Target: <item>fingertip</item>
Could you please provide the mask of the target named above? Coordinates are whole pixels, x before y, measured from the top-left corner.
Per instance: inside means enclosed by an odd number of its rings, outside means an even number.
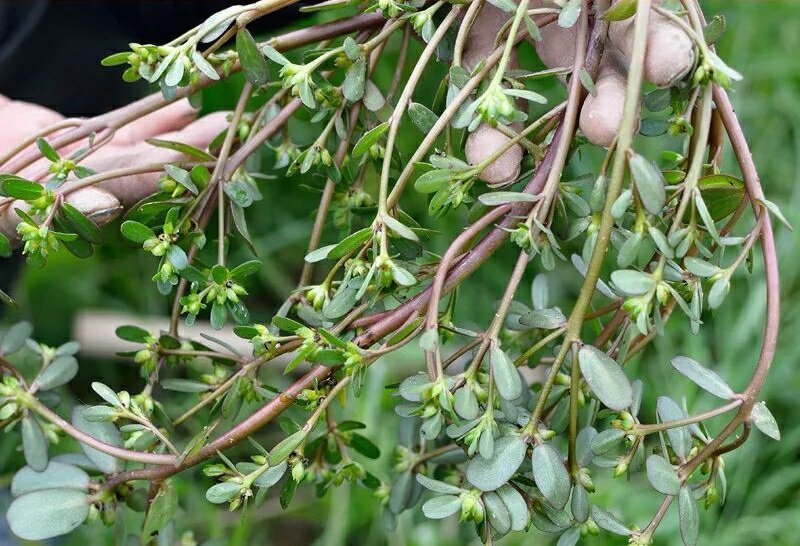
[[[621,122],[626,93],[626,79],[613,60],[605,58],[595,85],[596,93],[587,97],[581,110],[579,122],[579,127],[591,144],[607,148],[614,142]]]
[[[569,28],[563,28],[555,24],[551,24],[545,26],[540,29],[542,39],[534,42],[535,49],[542,63],[548,68],[571,67],[574,61],[577,38],[577,24]]]
[[[468,162],[473,165],[480,163],[509,142],[509,137],[492,127],[483,124],[467,137],[465,148],[465,154]],[[519,175],[523,152],[521,146],[515,144],[503,153],[480,174],[479,178],[491,186],[505,185],[514,182]]]
[[[656,12],[652,14],[648,29],[647,43],[644,62],[644,77],[646,81],[662,88],[669,87],[675,84],[689,72],[694,64],[695,58],[694,46],[691,38],[674,22],[662,14]],[[630,18],[625,20],[611,23],[609,30],[609,40],[621,53],[626,63],[630,60],[633,45],[633,22],[635,18]]]
[[[99,226],[105,225],[118,216],[122,210],[122,206],[119,200],[110,192],[104,189],[97,187],[86,187],[69,194],[66,201]]]

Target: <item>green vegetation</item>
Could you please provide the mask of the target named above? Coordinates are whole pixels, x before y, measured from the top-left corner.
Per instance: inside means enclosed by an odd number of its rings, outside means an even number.
[[[151,516],[127,508],[97,518],[115,522],[113,528],[95,520],[56,540],[64,546],[126,544],[127,536],[166,527],[157,517],[178,505],[174,529],[158,536],[157,544],[250,545],[479,545],[474,526],[437,518],[459,512],[465,520],[476,519],[476,488],[454,486],[445,474],[421,478],[426,501],[392,519],[386,508],[395,502],[385,487],[408,467],[409,453],[397,439],[408,435],[408,420],[399,417],[398,401],[422,405],[428,435],[437,436],[446,401],[432,404],[413,389],[430,383],[422,373],[440,341],[435,332],[385,355],[366,372],[364,356],[348,337],[318,332],[292,319],[276,319],[277,332],[265,330],[301,277],[314,215],[325,179],[308,171],[351,180],[352,173],[338,173],[328,152],[313,147],[324,124],[302,107],[289,124],[297,151],[274,148],[259,158],[272,179],[255,181],[243,171],[231,177],[226,196],[247,211],[248,242],[240,230],[215,267],[191,269],[185,249],[153,231],[144,216],[106,226],[92,256],[81,260],[63,250],[49,251],[45,268],[24,267],[12,292],[22,311],[5,310],[4,323],[29,320],[43,349],[50,366],[38,383],[62,397],[53,408],[61,415],[86,402],[97,415],[73,417],[74,426],[107,443],[123,442],[111,418],[128,423],[125,447],[139,451],[153,443],[150,400],[134,395],[150,376],[156,398],[173,420],[194,406],[197,394],[230,378],[215,354],[216,366],[190,353],[201,349],[130,326],[117,334],[138,346],[129,359],[79,357],[80,368],[73,366],[72,326],[78,314],[102,310],[168,318],[173,300],[158,293],[171,291],[180,277],[208,288],[191,292],[180,301],[187,323],[208,318],[215,327],[242,322],[236,333],[253,343],[255,359],[271,357],[277,343],[297,343],[299,358],[275,361],[253,382],[245,374],[217,412],[227,421],[216,431],[206,407],[174,431],[153,456],[193,457],[192,442],[199,446],[255,411],[292,381],[283,372],[306,359],[343,368],[337,385],[309,391],[273,424],[252,436],[269,454],[245,441],[201,465],[171,478],[152,500]],[[776,221],[776,243],[781,275],[781,336],[771,374],[761,395],[782,429],[780,443],[754,430],[746,444],[724,458],[728,492],[705,493],[709,508],[688,499],[667,459],[651,454],[645,471],[613,479],[614,469],[591,471],[592,504],[609,508],[627,524],[646,525],[666,494],[680,496],[656,532],[656,544],[682,544],[677,505],[700,508],[699,544],[794,546],[799,532],[800,430],[792,421],[800,410],[794,391],[800,384],[800,354],[791,337],[800,327],[800,261],[797,234]],[[681,310],[625,369],[589,344],[575,351],[590,393],[621,421],[639,396],[627,377],[645,384],[639,415],[644,424],[683,418],[684,404],[692,415],[719,408],[722,400],[748,387],[764,327],[765,283],[759,251],[730,278],[730,294],[713,295],[696,334]],[[789,223],[800,226],[800,63],[790,52],[800,51],[800,35],[793,26],[800,9],[793,1],[765,3],[705,1],[705,14],[724,13],[728,28],[717,44],[717,54],[744,76],[730,91],[768,198],[779,206]],[[432,192],[405,191],[402,206],[407,216],[389,216],[381,169],[388,128],[379,125],[350,150],[371,160],[356,207],[335,206],[321,245],[331,245],[327,257],[342,258],[369,241],[354,226],[368,227],[374,215],[397,249],[424,234],[426,248],[442,253],[468,222],[467,203],[475,193],[468,165],[435,165],[461,181],[459,197],[437,209],[430,199],[442,187],[428,171]],[[486,329],[509,281],[520,249],[530,250],[516,225],[512,239],[458,288],[457,327]],[[285,475],[302,476],[309,463],[294,453],[306,438],[308,423],[320,427],[328,402],[334,422],[335,475],[296,487],[274,486],[260,505],[242,509],[241,482],[223,481],[238,472],[265,491]],[[528,290],[546,257],[540,256],[525,269],[515,298],[532,309],[511,308],[511,317],[544,330],[565,326],[583,281],[568,262],[559,262],[546,293],[567,316],[536,303],[542,289]],[[656,216],[664,207],[662,174],[642,157],[656,158],[665,145],[680,149],[683,135],[656,140],[637,135],[630,169],[645,209]],[[46,466],[48,446],[38,425],[22,420],[27,452],[18,450],[18,428],[5,436],[0,448],[0,507],[5,513],[12,476],[25,464]],[[247,80],[239,74],[203,92],[203,110],[235,109],[243,90],[268,82],[262,57],[247,34],[233,40],[243,59],[248,55]],[[496,439],[486,467],[471,463],[465,474],[471,485],[489,491],[507,482],[526,453],[526,426],[521,433]],[[565,506],[573,482],[582,484],[579,461],[565,467],[550,442],[531,448],[534,467],[551,469],[537,487],[552,505]],[[506,354],[499,347],[515,347],[513,335],[503,329],[486,348],[485,369],[503,400],[517,400],[522,388],[511,361],[524,351]],[[268,51],[270,76],[278,73],[310,109],[327,98],[306,89],[315,83],[275,51]],[[389,261],[382,248],[375,256],[377,289],[398,290],[417,281],[402,260]],[[626,307],[636,316],[636,295],[650,292],[651,276],[613,265],[602,272],[629,295]],[[400,125],[394,148],[406,160],[420,143],[420,130],[436,120],[418,107]],[[567,163],[564,181],[597,172],[604,151],[586,146]],[[177,195],[203,192],[210,174],[189,169],[168,172]],[[396,34],[372,79],[386,90],[395,70],[400,33]],[[714,220],[727,217],[734,209],[712,193],[728,181],[715,179],[701,187]],[[510,533],[499,544],[556,544],[557,537],[534,529]],[[434,65],[421,81],[413,97],[434,97],[447,68]],[[350,59],[349,86],[357,86],[366,59],[346,41],[339,51]],[[664,434],[679,462],[687,458],[690,440],[684,426]],[[480,202],[493,205],[522,201],[517,185],[512,192],[482,192]],[[34,377],[43,357],[33,351],[14,362],[25,377]],[[49,457],[77,451],[77,442],[67,435],[49,448]],[[121,461],[98,452],[89,458],[105,472],[117,472]],[[603,532],[580,543],[599,546],[625,543],[626,538]],[[305,291],[310,306],[329,310],[329,290]],[[163,233],[173,236],[183,210],[160,215]],[[49,196],[20,182],[11,192],[34,201]],[[152,353],[153,343],[170,352],[160,384],[151,379],[165,353]],[[70,492],[60,499],[34,495],[29,503],[78,504]],[[562,86],[546,79],[537,90],[550,97],[564,97]],[[217,256],[215,224],[207,231],[209,266]],[[58,478],[85,488],[85,474],[65,470]],[[728,145],[719,172],[739,173]],[[469,414],[472,402],[455,396],[456,414]],[[448,352],[460,347],[450,330],[441,330]],[[708,427],[718,432],[731,418],[713,416]],[[147,491],[140,485],[127,504],[142,504]],[[419,59],[424,47],[412,40],[408,58]],[[236,363],[252,362],[209,343]],[[350,394],[344,410],[334,400],[340,390]],[[581,253],[583,242],[579,237],[564,254]],[[250,99],[248,111],[264,105],[264,95]],[[747,234],[754,221],[747,216],[737,234]],[[440,326],[453,327],[446,312],[435,318]],[[163,77],[177,83],[185,74],[171,70]],[[600,324],[588,320],[585,329],[596,337]],[[356,103],[367,91],[344,90]],[[686,268],[705,278],[704,263]],[[469,454],[485,449],[475,435]],[[520,56],[533,56],[532,46],[522,43]],[[413,220],[434,231],[406,228]],[[101,236],[84,224],[85,239]],[[350,453],[357,465],[337,464]],[[31,225],[27,241],[40,240]],[[326,283],[321,266],[314,282]],[[565,425],[561,452],[568,453]],[[325,447],[307,444],[306,454]],[[353,301],[365,295],[354,286]],[[81,214],[72,223],[80,234]],[[259,268],[249,247],[258,249]],[[41,244],[54,246],[52,233]],[[727,263],[739,252],[732,247]]]

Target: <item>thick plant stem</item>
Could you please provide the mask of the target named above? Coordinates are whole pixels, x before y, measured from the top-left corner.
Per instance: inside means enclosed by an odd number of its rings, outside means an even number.
[[[587,270],[584,282],[570,317],[567,332],[567,341],[579,341],[584,314],[592,299],[610,241],[610,237],[614,224],[614,218],[611,211],[614,202],[619,196],[624,180],[627,159],[626,152],[631,146],[634,134],[639,105],[639,98],[641,90],[645,49],[649,19],[650,0],[638,0],[634,34],[634,43],[627,83],[626,95],[613,164],[612,176],[610,180],[596,242]]]
[[[568,321],[564,342],[546,382],[552,386],[561,364],[569,351],[574,351],[571,371],[569,417],[569,452],[570,470],[573,476],[577,478],[578,468],[575,452],[578,429],[578,393],[581,377],[575,344],[579,342],[585,315],[594,294],[608,247],[614,223],[614,218],[611,211],[613,205],[621,192],[626,167],[627,151],[631,146],[635,134],[643,74],[644,61],[650,12],[650,0],[638,0],[634,30],[633,47],[621,122],[617,139],[612,173],[596,241],[583,283],[575,305]],[[540,400],[546,400],[548,391],[543,387]],[[535,419],[531,418],[532,427],[536,426]]]
[[[643,77],[643,66],[649,16],[650,0],[639,0],[637,4],[637,13],[634,31],[634,44],[619,135],[617,139],[612,176],[607,192],[604,208],[596,242],[581,290],[568,322],[564,341],[544,385],[530,422],[526,427],[526,434],[534,434],[545,405],[548,394],[554,384],[561,365],[571,349],[572,344],[580,340],[580,333],[586,312],[594,294],[614,223],[611,207],[621,191],[626,167],[626,151],[632,143],[639,106],[639,98]],[[580,378],[577,363],[574,361],[570,395],[576,398]],[[576,428],[577,414],[574,409],[570,413],[571,431]]]
[[[496,207],[474,223],[453,241],[441,259],[434,278],[427,310],[426,329],[431,330],[438,330],[438,309],[441,296],[451,263],[461,252],[463,247],[483,230],[499,219],[507,212],[504,207]],[[435,355],[428,351],[426,355],[429,375],[432,380],[437,376],[437,369],[434,363]]]
[[[761,353],[753,376],[745,393],[745,406],[750,410],[763,386],[775,354],[780,318],[780,292],[777,256],[771,219],[759,202],[765,199],[759,176],[741,126],[728,96],[724,89],[715,84],[713,91],[714,101],[730,141],[745,183],[748,195],[756,215],[765,215],[761,229],[761,242],[765,271],[767,295],[767,307]]]
[[[686,483],[699,466],[708,458],[718,456],[736,447],[746,439],[749,432],[751,412],[765,381],[774,357],[779,329],[780,309],[780,290],[776,248],[771,222],[765,210],[758,202],[764,198],[759,176],[743,131],[727,94],[719,85],[713,85],[713,95],[715,106],[732,146],[754,213],[758,216],[764,215],[761,231],[761,241],[766,283],[766,313],[764,331],[759,359],[752,377],[741,398],[741,405],[735,417],[695,456],[681,465],[678,471],[681,483]],[[650,539],[665,515],[674,497],[667,496],[650,522],[640,535],[645,540]],[[722,445],[743,424],[745,429],[741,436],[730,445]]]
[[[175,457],[171,455],[166,455],[133,451],[104,443],[81,431],[65,420],[32,396],[25,402],[29,408],[57,426],[67,434],[82,443],[97,450],[120,459],[139,463],[159,465],[170,468],[174,465]]]

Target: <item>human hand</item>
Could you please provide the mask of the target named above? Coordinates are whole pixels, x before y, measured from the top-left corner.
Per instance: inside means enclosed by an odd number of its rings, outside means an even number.
[[[580,113],[579,124],[580,130],[592,144],[604,147],[611,146],[617,133],[623,110],[627,77],[627,66],[632,48],[634,16],[625,20],[611,23],[605,48],[595,83],[596,94],[587,96]],[[672,86],[685,76],[694,64],[695,56],[692,40],[678,25],[654,10],[650,15],[644,66],[644,79],[660,88]],[[563,28],[553,23],[541,27],[542,40],[533,42],[537,52],[545,67],[552,68],[573,66],[578,29],[576,24],[569,28]],[[495,37],[504,23],[513,15],[487,4],[473,25],[464,57],[467,68],[471,69],[491,52]],[[469,164],[478,164],[510,140],[508,136],[489,126],[483,125],[467,137],[466,152]],[[519,175],[523,149],[518,143],[504,153],[482,173],[480,178],[492,186],[512,183]],[[530,8],[553,7],[553,3],[546,0],[532,0]],[[515,66],[516,58],[512,57],[510,67]],[[660,4],[660,0],[654,0],[654,4]]]
[[[118,169],[160,163],[180,162],[189,159],[181,153],[147,144],[144,139],[156,138],[181,142],[203,149],[227,126],[226,112],[217,112],[196,120],[197,111],[185,100],[180,100],[127,125],[118,130],[111,141],[81,163],[98,172],[105,172]],[[126,208],[157,191],[156,185],[160,172],[131,175],[110,180],[69,193],[65,200],[100,226],[115,218]],[[0,119],[4,119],[7,130],[0,137],[0,155],[37,132],[64,119],[60,114],[39,105],[16,101],[0,96]],[[15,201],[0,211],[0,231],[11,240],[17,240],[16,227],[20,220],[13,208],[24,207],[26,203]],[[21,177],[32,176],[48,165],[45,160],[40,160],[19,173]],[[61,187],[67,189],[78,180],[70,179]],[[75,146],[60,151],[65,154],[74,151]]]

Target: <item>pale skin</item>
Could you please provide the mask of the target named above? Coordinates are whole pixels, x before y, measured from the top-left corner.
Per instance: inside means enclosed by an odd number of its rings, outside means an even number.
[[[146,165],[182,161],[188,159],[176,152],[150,146],[143,141],[149,137],[182,142],[203,148],[228,125],[225,113],[215,113],[195,121],[196,112],[185,99],[144,117],[117,131],[111,141],[82,163],[100,173],[121,169],[135,170]],[[580,115],[580,129],[591,143],[605,147],[612,145],[618,129],[625,91],[626,71],[630,49],[631,19],[610,24],[608,44],[595,85],[596,94],[587,98]],[[65,199],[101,226],[119,215],[121,211],[155,192],[160,171],[127,175],[69,193]],[[657,86],[669,86],[683,77],[693,65],[695,56],[690,38],[675,24],[659,14],[655,14],[649,29],[644,75],[646,79]],[[45,128],[64,120],[60,114],[39,105],[17,101],[0,96],[0,115],[5,122],[5,130],[0,137],[0,155],[12,149],[15,144]],[[464,48],[463,65],[470,70],[492,51],[498,34],[512,15],[486,3],[475,18]],[[534,43],[542,62],[550,68],[571,66],[575,48],[575,27],[564,29],[552,21],[541,27],[542,40]],[[510,136],[483,124],[467,138],[465,151],[470,164],[477,164],[508,143]],[[519,174],[523,151],[520,145],[514,144],[480,174],[481,178],[493,187],[513,183]],[[13,209],[20,204],[13,203],[0,209],[0,232],[14,240],[19,219]],[[20,176],[41,179],[47,163],[43,160],[22,170]],[[546,11],[554,5],[546,0],[530,0],[529,9]],[[517,56],[514,50],[509,60],[509,69],[517,66]],[[64,190],[75,182],[65,183]],[[72,150],[61,150],[62,155]]]
[[[85,160],[83,164],[99,173],[120,169],[131,169],[152,164],[184,161],[189,159],[180,153],[146,144],[145,139],[154,138],[182,142],[204,149],[228,124],[226,112],[216,112],[197,120],[197,110],[186,100],[181,100],[132,122],[115,133],[111,141]],[[85,214],[99,223],[110,221],[125,208],[156,192],[156,183],[162,172],[146,172],[113,179],[68,194],[65,199]],[[4,130],[0,135],[0,155],[6,154],[20,142],[65,119],[60,114],[40,105],[16,100],[0,95],[0,119],[4,120]],[[15,230],[19,219],[13,208],[21,204],[14,202],[0,214],[0,232],[11,238],[15,237]],[[47,168],[47,160],[40,160],[18,173],[23,177],[35,177]],[[59,152],[64,156],[75,150],[73,146]],[[69,181],[62,188],[68,188],[73,181]]]
[[[588,96],[580,113],[580,129],[591,143],[603,147],[610,147],[618,133],[625,93],[627,67],[631,50],[631,33],[634,17],[623,21],[611,23],[609,30],[609,39],[595,84],[596,94]],[[691,38],[674,23],[658,13],[653,13],[649,27],[644,69],[644,76],[647,81],[659,87],[669,87],[685,76],[694,64],[695,58]],[[564,29],[553,22],[541,27],[542,40],[533,42],[537,52],[546,68],[570,68],[575,54],[576,26]],[[498,20],[504,21],[513,16],[487,4],[482,8],[485,12],[476,18],[470,32],[465,61],[478,61],[490,53],[499,27]],[[468,161],[472,164],[480,163],[509,140],[508,136],[488,126],[482,126],[467,138],[466,153]],[[491,185],[506,184],[514,181],[519,174],[522,148],[515,144],[482,173],[481,178]],[[545,0],[533,0],[528,4],[532,10],[556,6]],[[515,54],[509,64],[513,67],[516,62]]]

